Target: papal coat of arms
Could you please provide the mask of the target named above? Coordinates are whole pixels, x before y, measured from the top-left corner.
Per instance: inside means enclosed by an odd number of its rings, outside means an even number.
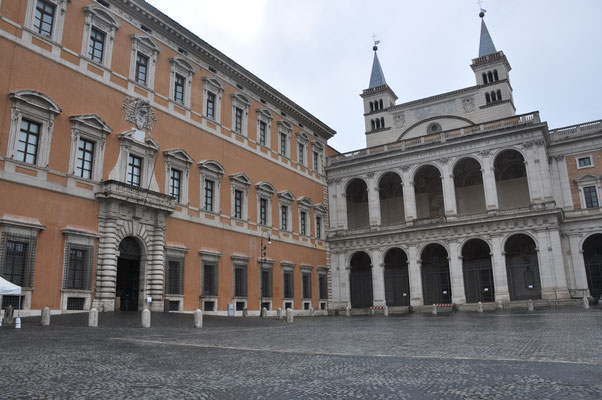
[[[474,111],[474,97],[470,96],[471,97],[466,97],[462,98],[462,102],[463,108],[465,113],[468,113]]]
[[[156,126],[156,114],[149,102],[144,100],[126,96],[123,103],[122,110],[123,113],[127,122],[134,124],[139,130],[143,130],[149,132]]]
[[[404,126],[405,120],[405,114],[403,113],[398,113],[393,116],[394,124],[396,128],[400,128]]]

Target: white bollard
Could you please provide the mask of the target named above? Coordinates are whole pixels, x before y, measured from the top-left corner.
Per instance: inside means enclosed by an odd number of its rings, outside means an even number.
[[[48,307],[44,307],[42,310],[41,317],[41,325],[44,326],[48,326],[50,325],[50,321],[51,313],[49,308]]]
[[[0,315],[0,327],[2,327],[3,320],[3,316]]]
[[[242,312],[242,316],[244,317],[248,317],[248,310],[245,306],[245,308],[243,308]]]
[[[194,313],[194,324],[195,328],[202,328],[203,326],[203,314],[202,310],[198,309],[196,309]]]
[[[503,311],[504,309],[504,304],[502,300],[499,300],[498,303],[498,309]]]
[[[150,328],[151,326],[151,313],[150,311],[146,306],[142,312],[141,319],[141,324],[142,328]]]
[[[389,310],[388,306],[385,306],[384,309],[384,316],[389,316]]]
[[[375,309],[371,307],[369,312],[370,316],[374,316],[375,314]]]
[[[437,315],[437,307],[434,303],[432,306],[432,313],[433,315]]]
[[[96,308],[92,308],[89,312],[88,325],[90,327],[98,327],[98,311]]]
[[[346,307],[346,316],[351,316],[351,306],[349,303]]]
[[[261,313],[261,317],[263,318],[267,318],[267,311],[268,311],[266,307],[264,307],[263,309],[262,307]]]
[[[283,309],[279,308],[277,310],[277,319],[280,320],[284,317],[283,316],[282,310]]]
[[[16,329],[20,329],[21,327],[21,318],[19,317],[18,316],[15,320],[15,327]]]
[[[534,311],[533,301],[530,298],[528,301],[528,311]]]
[[[478,310],[476,310],[480,313],[484,312],[483,311],[483,305],[481,301],[479,301],[478,304]]]
[[[292,309],[288,308],[286,311],[286,319],[287,323],[293,323],[294,318],[293,311]]]
[[[310,316],[313,317],[315,316],[315,311],[313,307],[310,307]]]
[[[589,301],[588,297],[584,294],[583,297],[583,304],[585,309],[589,309],[590,308]]]

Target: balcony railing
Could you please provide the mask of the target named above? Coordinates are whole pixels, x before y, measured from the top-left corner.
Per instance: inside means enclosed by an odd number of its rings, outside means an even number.
[[[175,202],[174,198],[168,195],[150,190],[137,187],[118,181],[111,180],[102,182],[101,190],[95,194],[98,199],[112,199],[145,206],[152,208],[157,209],[171,213],[175,208]]]
[[[538,111],[504,119],[467,127],[409,139],[387,144],[335,155],[328,158],[328,166],[341,162],[370,155],[382,153],[393,150],[404,150],[414,148],[421,146],[444,143],[448,140],[482,133],[485,132],[525,125],[536,124],[540,122]]]
[[[549,131],[549,134],[552,141],[562,140],[566,139],[583,134],[588,134],[594,131],[598,130],[602,130],[602,120],[597,120],[599,121],[594,121],[566,127],[554,129]]]

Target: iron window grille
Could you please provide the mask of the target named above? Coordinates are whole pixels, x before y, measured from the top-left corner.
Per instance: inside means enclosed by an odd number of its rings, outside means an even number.
[[[234,265],[234,297],[247,297],[247,267],[240,265]]]
[[[203,266],[203,296],[207,297],[210,296],[218,296],[218,274],[217,265],[210,263],[205,263]]]
[[[51,37],[56,7],[52,4],[46,1],[42,0],[38,0],[36,7],[34,23],[34,31],[42,35],[46,36]]]
[[[17,150],[17,159],[24,162],[35,165],[37,160],[37,153],[40,131],[41,125],[37,123],[24,119],[22,119]]]
[[[7,309],[10,305],[15,310],[22,310],[24,305],[25,297],[26,296],[8,295],[3,295],[2,298],[2,302],[1,309]]]
[[[87,290],[91,289],[93,254],[94,248],[91,246],[86,246],[70,244],[68,243],[65,250],[65,264],[66,268],[63,279],[63,288],[66,289]]]
[[[319,299],[322,300],[328,299],[327,277],[325,274],[324,274],[320,274],[319,277]]]
[[[311,277],[311,272],[306,272],[302,273],[302,286],[303,298],[308,299],[312,298]]]
[[[103,62],[104,48],[106,34],[95,28],[91,28],[90,38],[88,56],[90,59],[96,62],[101,63]]]
[[[147,75],[148,69],[149,57],[146,56],[140,53],[138,53],[136,58],[135,77],[136,82],[143,85],[147,85]]]
[[[294,284],[293,271],[283,271],[283,297],[286,298],[293,298],[294,296]]]
[[[94,154],[94,150],[95,144],[91,141],[83,139],[79,139],[79,143],[77,161],[76,171],[76,175],[87,179],[91,179],[92,175],[93,160]]]
[[[67,300],[67,310],[84,310],[85,298],[79,297],[68,297]]]
[[[171,295],[184,295],[184,260],[180,259],[168,259],[166,273],[166,281],[165,286],[166,290],[166,294]]]
[[[33,286],[34,265],[35,261],[37,244],[37,236],[9,233],[4,232],[0,239],[0,269],[3,278],[17,285],[28,288]]]
[[[261,274],[261,285],[262,297],[265,298],[271,298],[272,296],[272,272],[271,268],[263,266],[262,265]]]

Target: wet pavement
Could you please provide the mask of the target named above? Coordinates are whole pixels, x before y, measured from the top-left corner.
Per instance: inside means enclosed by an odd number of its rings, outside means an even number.
[[[192,314],[152,313],[152,328],[140,329],[140,315],[135,313],[100,313],[98,328],[87,328],[87,314],[52,316],[50,327],[40,327],[40,318],[24,318],[22,330],[0,327],[0,399],[33,398],[71,399],[86,398],[119,399],[348,399],[602,399],[602,309],[564,308],[531,312],[451,313],[435,315],[418,314],[390,317],[297,317],[292,325],[273,319],[215,317],[205,316],[203,329],[194,329]]]

